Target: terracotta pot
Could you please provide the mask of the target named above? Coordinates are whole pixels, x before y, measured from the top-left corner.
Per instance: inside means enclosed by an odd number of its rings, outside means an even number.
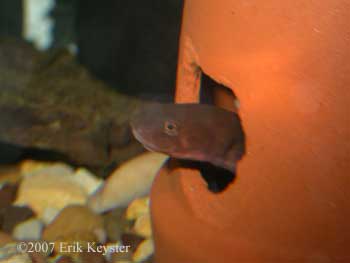
[[[340,259],[350,263],[350,143],[350,91],[350,4],[347,0],[293,1],[277,1],[187,0],[185,4],[180,46],[176,102],[198,102],[201,70],[218,82],[232,89],[240,101],[239,111],[247,137],[247,154],[239,163],[237,180],[219,195],[209,192],[198,171],[178,167],[164,168],[156,179],[152,192],[151,199],[156,251],[156,262],[194,263],[199,262],[281,262],[292,260],[299,262],[333,262]]]

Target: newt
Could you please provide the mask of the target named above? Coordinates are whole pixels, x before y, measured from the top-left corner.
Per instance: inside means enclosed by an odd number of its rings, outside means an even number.
[[[143,105],[130,121],[133,134],[138,141],[147,149],[152,151],[164,153],[174,158],[186,160],[190,160],[209,163],[213,165],[230,171],[235,174],[236,165],[237,161],[241,159],[245,152],[245,136],[240,119],[237,113],[226,110],[213,105],[199,104],[169,104],[154,103]]]

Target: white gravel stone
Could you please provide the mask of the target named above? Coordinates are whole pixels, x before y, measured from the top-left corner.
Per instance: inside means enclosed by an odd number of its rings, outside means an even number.
[[[19,240],[32,240],[32,241],[36,240],[40,240],[41,238],[42,231],[44,226],[43,222],[38,219],[30,219],[28,220],[23,222],[17,225],[14,229],[12,234],[14,238],[18,239]]]

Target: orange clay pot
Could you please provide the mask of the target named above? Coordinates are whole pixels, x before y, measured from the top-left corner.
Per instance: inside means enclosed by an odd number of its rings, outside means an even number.
[[[350,262],[350,57],[350,3],[346,0],[323,0],[315,1],[293,0],[240,1],[187,0],[185,4],[180,46],[176,102],[198,102],[200,68],[214,80],[232,89],[240,101],[239,111],[247,137],[247,153],[238,166],[238,178],[226,191],[219,194],[209,192],[198,171],[178,167],[164,168],[156,178],[151,195],[151,207],[154,229],[156,263],[250,262],[284,262],[292,260],[296,262]]]

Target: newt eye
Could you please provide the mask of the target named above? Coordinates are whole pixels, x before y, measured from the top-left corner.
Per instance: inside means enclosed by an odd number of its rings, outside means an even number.
[[[165,121],[164,126],[164,132],[169,135],[172,136],[176,136],[178,133],[178,127],[176,123],[172,121]]]

